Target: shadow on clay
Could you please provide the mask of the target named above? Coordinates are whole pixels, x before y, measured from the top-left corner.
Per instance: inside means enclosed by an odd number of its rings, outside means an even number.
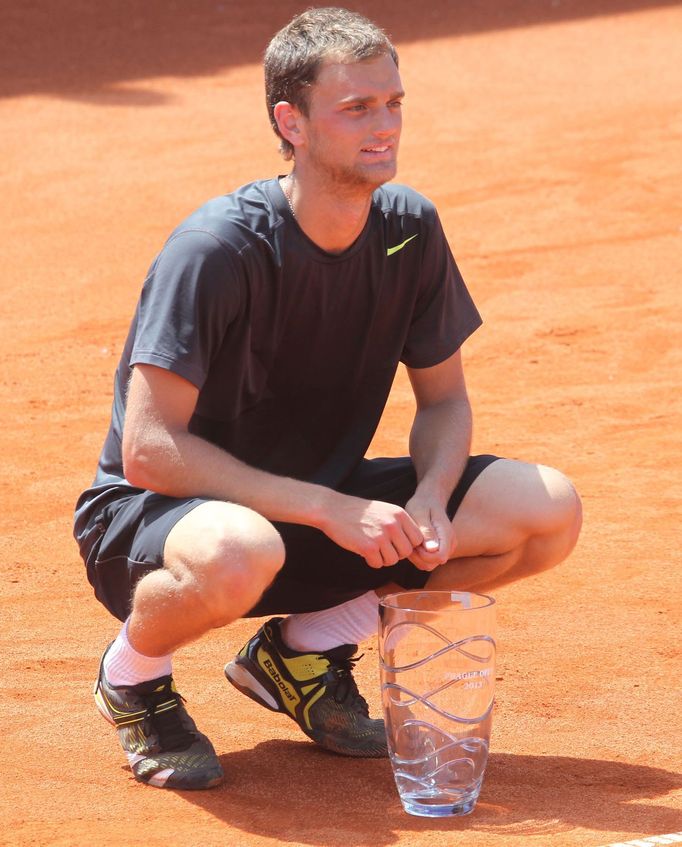
[[[0,58],[0,98],[38,94],[112,105],[151,106],[165,103],[164,93],[139,88],[142,81],[155,80],[153,87],[158,88],[158,78],[204,76],[245,64],[258,63],[272,34],[309,4],[298,0],[253,0],[247,4],[223,0],[193,0],[192,4],[157,0],[109,2],[102,0],[52,0],[48,3],[31,0],[8,0],[3,6],[3,49]],[[480,0],[474,4],[439,0],[416,6],[411,0],[361,0],[348,5],[368,15],[384,27],[398,44],[419,40],[536,25],[677,5],[677,0],[518,0],[501,4],[498,0]]]
[[[567,757],[492,753],[481,797],[472,816],[436,820],[408,816],[401,809],[388,760],[346,759],[329,754],[306,742],[271,740],[221,757],[227,778],[221,787],[205,792],[181,792],[181,796],[231,826],[250,834],[276,839],[280,842],[325,847],[382,847],[396,843],[400,833],[477,831],[503,835],[552,835],[575,828],[630,832],[670,832],[679,827],[679,811],[662,805],[638,805],[638,801],[664,796],[682,785],[681,776],[658,768],[619,762]]]

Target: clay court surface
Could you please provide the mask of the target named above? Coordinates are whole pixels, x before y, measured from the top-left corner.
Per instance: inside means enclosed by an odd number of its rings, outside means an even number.
[[[250,180],[284,171],[264,112],[259,58],[269,36],[303,6],[289,2],[46,2],[3,2],[0,65],[1,224],[0,375],[2,391],[1,627],[2,845],[309,845],[313,847],[450,847],[591,847],[682,830],[680,613],[682,158],[682,8],[671,3],[565,0],[351,4],[387,27],[398,44],[407,94],[400,177],[436,201],[461,269],[486,321],[464,349],[475,418],[475,450],[557,465],[572,477],[584,498],[585,524],[579,547],[560,569],[498,592],[500,659],[492,755],[478,808],[469,818],[432,822],[403,814],[387,762],[339,759],[314,748],[286,718],[264,711],[226,685],[221,668],[258,624],[241,621],[178,654],[174,674],[194,718],[215,743],[228,777],[222,788],[200,793],[168,793],[133,782],[113,732],[97,714],[90,694],[101,651],[118,627],[92,597],[70,531],[75,497],[91,480],[108,419],[113,371],[147,266],[172,228],[202,201]],[[372,454],[404,453],[413,401],[401,374]],[[368,643],[356,676],[375,713],[380,709],[376,644]]]

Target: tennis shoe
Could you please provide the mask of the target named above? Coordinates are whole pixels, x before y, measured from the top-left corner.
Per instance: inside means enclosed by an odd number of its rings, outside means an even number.
[[[96,705],[103,717],[116,728],[120,742],[136,780],[158,787],[174,789],[204,789],[220,784],[223,779],[223,771],[211,742],[199,731],[184,707],[184,700],[177,691],[171,676],[165,676],[133,686],[113,686],[107,682],[103,669],[103,657],[94,691]]]
[[[235,688],[268,709],[285,714],[295,721],[306,735],[325,749],[345,756],[380,758],[388,755],[384,721],[370,718],[367,703],[360,694],[352,674],[353,667],[360,657],[355,657],[357,645],[344,645],[319,653],[294,651],[284,643],[281,633],[282,618],[274,618],[263,625],[232,661],[225,666],[226,677]]]

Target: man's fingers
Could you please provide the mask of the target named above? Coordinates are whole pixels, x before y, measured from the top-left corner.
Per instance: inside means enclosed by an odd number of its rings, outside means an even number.
[[[448,540],[442,538],[438,543],[431,546],[426,542],[414,551],[416,555],[420,555],[425,561],[429,563],[433,562],[437,565],[443,564],[450,559],[450,544]]]
[[[421,545],[424,539],[423,533],[418,524],[413,517],[406,512],[404,512],[402,516],[401,526],[405,535],[411,546],[412,549],[403,553],[404,558],[410,555],[411,550]]]
[[[370,567],[377,568],[392,566],[402,559],[407,559],[416,552],[426,540],[434,542],[426,549],[437,551],[439,546],[437,533],[430,525],[428,515],[414,516],[398,506],[379,501],[359,502],[352,498],[350,505],[361,510],[359,523],[338,521],[338,533],[327,532],[331,538],[342,546],[355,552],[362,556]],[[420,527],[422,522],[428,534],[427,538]]]
[[[408,542],[407,547],[407,551],[404,555],[398,550],[396,544],[389,538],[385,538],[380,543],[370,547],[365,553],[363,557],[369,566],[376,569],[393,565],[403,558],[406,558],[414,550]]]
[[[429,515],[429,520],[424,520],[419,522],[420,530],[423,536],[423,540],[421,545],[423,549],[429,553],[437,552],[441,548],[440,539],[435,527],[431,524]]]
[[[406,534],[402,532],[395,532],[383,539],[372,554],[365,557],[366,561],[373,567],[391,566],[396,564],[400,560],[409,558],[413,553],[418,545],[413,545]]]
[[[419,564],[413,562],[419,567],[426,570],[431,570],[443,562],[443,556],[442,543],[436,528],[431,524],[430,515],[415,515],[414,519],[421,535],[421,541],[415,545],[413,550],[406,556],[411,559],[413,555],[419,557]]]
[[[378,569],[384,567],[384,563],[382,554],[380,549],[378,548],[370,553],[365,554],[363,558],[371,568]]]
[[[447,532],[443,532],[441,535],[427,541],[414,550],[414,559],[410,560],[422,569],[430,571],[443,564],[450,559],[451,541],[451,536],[448,536]],[[435,544],[429,544],[429,541],[435,541]]]
[[[423,537],[422,547],[429,552],[434,552],[438,550],[440,546],[440,540],[436,529],[429,520],[429,521],[420,522],[420,527]]]
[[[430,572],[434,570],[442,564],[440,556],[423,552],[423,546],[415,550],[412,555],[408,557],[410,562],[419,569],[425,571]]]
[[[394,545],[390,543],[384,543],[381,548],[381,554],[384,566],[391,566],[397,563],[402,557]]]
[[[391,543],[398,555],[398,560],[409,557],[420,542],[414,544],[406,533],[400,533],[395,537],[391,537]]]

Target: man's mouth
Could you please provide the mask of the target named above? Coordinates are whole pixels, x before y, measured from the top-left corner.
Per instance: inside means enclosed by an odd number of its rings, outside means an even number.
[[[362,148],[362,152],[375,153],[385,153],[391,148],[387,145],[373,145],[375,146],[370,146]]]

